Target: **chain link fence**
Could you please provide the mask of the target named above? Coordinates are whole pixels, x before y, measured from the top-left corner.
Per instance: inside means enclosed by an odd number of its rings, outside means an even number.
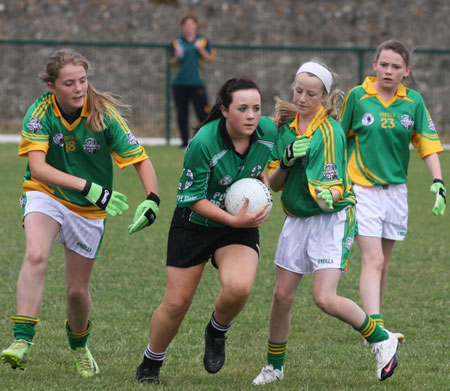
[[[1,53],[0,64],[0,133],[20,134],[23,116],[33,101],[46,90],[46,86],[39,80],[38,75],[50,54],[57,49],[69,47],[79,51],[90,61],[93,71],[89,80],[99,91],[109,91],[121,96],[124,103],[131,105],[131,111],[124,114],[133,132],[139,137],[164,137],[167,141],[178,136],[171,94],[170,82],[173,72],[168,62],[171,45],[162,44],[108,43],[0,40]],[[211,105],[219,88],[229,77],[246,76],[256,81],[262,92],[262,113],[271,115],[275,96],[291,101],[292,95],[291,86],[296,72],[300,64],[311,59],[317,59],[325,63],[339,76],[336,87],[345,92],[361,82],[366,75],[373,75],[372,64],[374,48],[294,47],[215,45],[217,56],[216,63],[206,66],[206,81]],[[447,142],[450,140],[450,50],[418,50],[414,52],[413,79],[406,84],[422,94],[441,138]],[[190,114],[191,126],[197,122],[192,110]]]

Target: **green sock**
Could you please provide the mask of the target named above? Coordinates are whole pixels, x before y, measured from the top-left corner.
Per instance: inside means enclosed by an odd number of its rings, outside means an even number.
[[[32,317],[21,315],[16,315],[11,318],[14,323],[13,330],[15,340],[19,340],[22,339],[28,342],[32,342],[35,335],[35,326],[40,319]]]
[[[281,370],[284,364],[286,354],[287,346],[287,340],[283,342],[272,342],[269,338],[268,343],[267,360],[268,364],[272,364],[275,369]]]
[[[79,347],[86,347],[90,332],[92,328],[92,324],[88,319],[88,323],[87,328],[84,332],[80,333],[75,333],[70,330],[69,325],[67,319],[66,321],[66,330],[70,348],[74,350]]]
[[[360,328],[356,328],[367,341],[372,344],[373,343],[382,341],[388,339],[388,335],[384,329],[377,324],[375,320],[370,317],[366,313],[366,318],[364,322]]]
[[[384,322],[383,318],[381,314],[372,314],[370,315],[369,315],[378,325],[384,328]]]

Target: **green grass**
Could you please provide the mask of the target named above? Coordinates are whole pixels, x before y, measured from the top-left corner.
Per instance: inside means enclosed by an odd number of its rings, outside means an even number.
[[[383,309],[387,328],[405,333],[406,342],[399,351],[399,365],[393,377],[381,383],[375,377],[375,359],[359,334],[350,327],[324,314],[314,305],[311,295],[312,277],[307,275],[302,281],[293,310],[286,365],[286,377],[282,382],[264,386],[264,390],[448,390],[450,338],[448,257],[450,252],[449,209],[445,217],[435,217],[430,213],[434,198],[429,192],[430,178],[426,168],[414,151],[410,165],[409,196],[410,211],[409,230],[406,240],[396,245],[391,262],[389,284]],[[136,207],[144,195],[133,167],[116,173],[115,189],[128,195],[131,209],[122,217],[108,219],[106,232],[91,284],[93,306],[91,318],[94,326],[89,344],[102,372],[92,380],[78,378],[68,350],[64,327],[65,314],[63,246],[55,243],[47,272],[45,295],[32,354],[33,359],[27,371],[11,370],[7,365],[0,365],[0,390],[142,390],[151,388],[134,382],[135,370],[146,347],[149,321],[164,294],[166,240],[182,164],[182,151],[175,147],[146,147],[157,172],[162,202],[159,216],[154,226],[130,237],[126,230]],[[214,299],[219,290],[217,271],[209,265],[206,269],[193,304],[169,350],[161,374],[160,390],[254,390],[250,384],[265,362],[265,355],[269,313],[274,282],[273,258],[283,218],[279,203],[279,194],[274,194],[275,205],[270,220],[261,227],[262,254],[255,287],[247,306],[237,319],[229,333],[226,365],[217,375],[210,375],[203,368],[203,331],[213,309]],[[18,200],[26,160],[16,157],[17,145],[0,144],[0,156],[2,200],[0,204],[0,349],[7,347],[12,339],[12,323],[9,317],[15,313],[15,290],[25,246]],[[360,267],[359,250],[354,246],[349,271],[341,280],[339,293],[359,302],[358,285]],[[449,175],[450,153],[440,155],[445,174]]]

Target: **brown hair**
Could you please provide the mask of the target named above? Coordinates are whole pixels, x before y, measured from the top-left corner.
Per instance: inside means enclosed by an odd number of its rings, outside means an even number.
[[[375,52],[374,57],[374,61],[377,62],[379,58],[381,51],[386,50],[391,50],[400,55],[401,55],[407,67],[410,66],[411,58],[411,51],[406,45],[401,42],[393,39],[382,42],[378,47]]]
[[[206,119],[201,123],[194,127],[194,134],[203,126],[212,121],[219,118],[224,118],[222,112],[221,108],[222,106],[228,109],[233,100],[232,94],[237,91],[242,90],[256,89],[260,94],[260,90],[257,84],[252,80],[248,78],[244,77],[242,78],[232,78],[226,81],[219,90],[216,97],[216,101],[214,105],[211,109]]]
[[[412,52],[406,45],[399,41],[394,39],[390,39],[383,42],[378,46],[375,52],[373,61],[377,62],[379,58],[380,54],[383,50],[391,50],[400,55],[403,59],[407,67],[411,67],[412,56]],[[414,84],[414,79],[412,75],[412,71],[411,70],[407,79],[410,78]]]
[[[181,26],[189,19],[193,20],[198,26],[199,22],[197,15],[193,13],[188,13],[184,15],[181,20],[180,23]]]
[[[112,108],[116,108],[120,107],[129,108],[129,106],[125,105],[120,102],[120,97],[111,93],[107,92],[102,93],[98,91],[89,83],[87,92],[88,96],[87,103],[88,115],[86,123],[88,128],[95,132],[101,131],[106,127],[105,120],[105,114],[109,116],[113,115]],[[59,71],[65,66],[69,64],[83,66],[87,75],[91,66],[86,58],[72,49],[62,49],[53,53],[49,58],[43,70],[39,75],[40,80],[46,83],[50,83],[54,84],[59,76]]]

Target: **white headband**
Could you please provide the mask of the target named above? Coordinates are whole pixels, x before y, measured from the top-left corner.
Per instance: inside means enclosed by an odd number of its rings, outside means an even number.
[[[319,78],[323,83],[328,94],[329,94],[332,86],[333,78],[329,70],[323,66],[317,63],[313,62],[308,62],[301,65],[297,72],[296,77],[299,73],[306,72],[311,73]]]

